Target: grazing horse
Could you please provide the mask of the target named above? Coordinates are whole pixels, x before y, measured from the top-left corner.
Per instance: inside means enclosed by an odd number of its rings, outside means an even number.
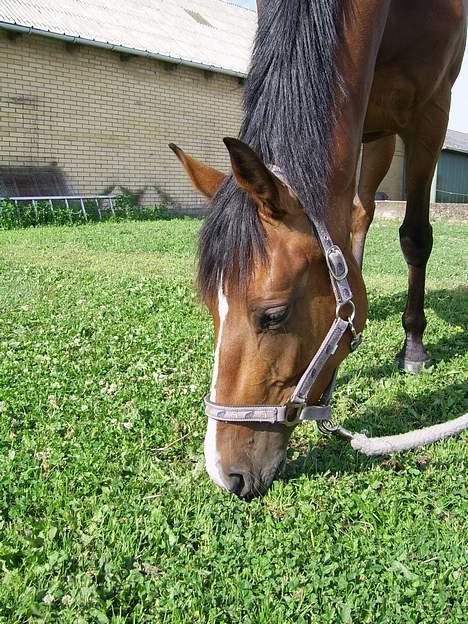
[[[408,302],[402,319],[406,338],[397,362],[413,373],[429,361],[423,345],[425,268],[432,246],[429,206],[431,180],[447,127],[451,89],[461,64],[466,36],[467,1],[463,0],[265,0],[260,3],[258,29],[245,90],[245,114],[239,139],[224,139],[232,163],[232,175],[227,176],[171,144],[196,188],[210,200],[210,210],[199,239],[198,288],[214,319],[215,335],[214,368],[210,394],[206,401],[208,424],[205,442],[206,467],[214,483],[246,499],[265,493],[283,463],[289,436],[297,423],[306,418],[318,420],[329,417],[328,403],[337,366],[356,345],[367,314],[367,301],[361,270],[365,237],[373,216],[375,191],[390,166],[397,133],[406,146],[407,210],[400,232],[401,247],[409,269]],[[362,141],[364,148],[357,195],[356,170]]]

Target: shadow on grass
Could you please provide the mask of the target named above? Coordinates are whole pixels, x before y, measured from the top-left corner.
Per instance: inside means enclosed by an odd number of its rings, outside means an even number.
[[[461,285],[453,289],[427,290],[425,301],[425,309],[431,308],[435,314],[447,322],[456,325],[466,325],[468,321],[468,287]],[[406,303],[407,291],[386,295],[379,295],[376,298],[370,290],[369,297],[369,312],[368,316],[369,320],[383,320],[394,314],[403,314]]]
[[[370,409],[355,417],[350,417],[342,423],[344,427],[357,432],[366,430],[369,436],[376,436],[396,435],[442,422],[458,417],[467,410],[466,384],[456,383],[430,393],[426,392],[417,398],[404,393],[397,394],[391,406],[380,409]],[[388,456],[368,457],[353,450],[349,443],[334,436],[324,436],[318,445],[313,447],[292,461],[288,462],[281,478],[286,481],[294,480],[302,475],[313,475],[327,473],[353,473],[365,471],[374,465],[383,463],[388,464]],[[403,460],[404,454],[399,456],[399,465]],[[294,439],[291,446],[294,447]]]
[[[427,351],[432,359],[432,366],[437,370],[437,365],[465,352],[467,345],[467,339],[465,334],[460,333],[436,342],[425,343]],[[397,366],[395,360],[390,360],[377,366],[371,365],[360,368],[359,374],[370,379],[380,379],[393,376],[397,370]],[[355,373],[349,371],[338,375],[338,382],[339,386],[351,383],[355,377]],[[401,371],[399,372],[403,375],[408,374]]]
[[[468,287],[461,286],[451,290],[430,291],[426,297],[426,309],[431,308],[440,318],[454,326],[468,327]],[[468,345],[465,333],[460,333],[436,342],[425,342],[426,348],[433,362],[434,368],[439,363],[447,360],[466,351]],[[406,301],[406,291],[396,294],[374,298],[370,297],[369,320],[383,320],[392,315],[403,311]],[[393,374],[397,368],[394,360],[390,360],[379,366],[368,366],[361,369],[361,374],[366,377],[377,379],[384,378]],[[338,380],[340,385],[352,382],[354,374],[350,372],[339,375]],[[403,345],[404,337],[403,329],[401,327],[401,345]]]

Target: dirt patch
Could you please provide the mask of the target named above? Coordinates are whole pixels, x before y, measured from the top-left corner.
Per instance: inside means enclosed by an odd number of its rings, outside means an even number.
[[[443,220],[464,221],[468,220],[468,204],[452,203],[432,203],[430,212],[431,220]],[[402,220],[404,217],[406,202],[400,201],[376,201],[376,217],[382,219],[393,219]]]

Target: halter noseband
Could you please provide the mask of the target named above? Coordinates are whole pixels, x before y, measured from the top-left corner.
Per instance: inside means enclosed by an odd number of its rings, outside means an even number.
[[[362,335],[356,331],[354,324],[355,309],[352,292],[347,278],[348,270],[345,258],[340,248],[334,244],[324,223],[320,220],[311,218],[311,223],[324,254],[336,303],[336,312],[335,319],[323,341],[301,377],[288,401],[282,405],[249,405],[233,406],[220,404],[210,401],[210,394],[205,397],[205,413],[209,418],[219,421],[241,423],[255,422],[275,424],[279,423],[290,427],[307,420],[317,421],[323,425],[332,418],[330,402],[336,380],[336,369],[330,382],[316,405],[307,405],[307,399],[313,386],[329,359],[336,351],[340,341],[348,329],[351,333],[350,347],[353,352],[362,341]],[[272,165],[269,169],[287,185],[288,185],[279,167]],[[341,317],[341,312],[348,305],[352,310],[346,320]]]

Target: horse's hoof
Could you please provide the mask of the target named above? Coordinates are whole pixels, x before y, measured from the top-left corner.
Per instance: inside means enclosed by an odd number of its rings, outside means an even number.
[[[396,357],[396,364],[398,368],[410,374],[416,374],[420,373],[423,369],[428,368],[432,365],[432,361],[428,356],[422,360],[418,361],[413,361],[405,358],[403,354],[399,353]]]

